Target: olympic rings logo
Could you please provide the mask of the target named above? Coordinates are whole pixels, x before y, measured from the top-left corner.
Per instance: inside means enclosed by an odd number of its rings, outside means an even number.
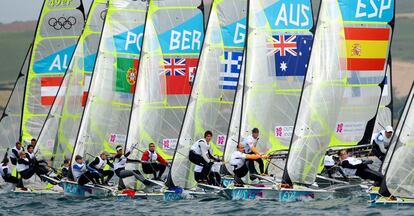
[[[75,25],[77,22],[76,18],[72,16],[71,16],[67,18],[65,17],[61,17],[57,19],[55,18],[50,18],[48,21],[49,26],[53,27],[56,30],[60,30],[63,28],[67,30],[71,29],[73,25]]]

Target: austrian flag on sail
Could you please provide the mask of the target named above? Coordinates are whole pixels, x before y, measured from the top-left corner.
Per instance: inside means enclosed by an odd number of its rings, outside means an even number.
[[[45,106],[49,106],[52,105],[55,99],[62,81],[63,77],[62,76],[58,76],[56,77],[42,77],[41,80],[41,104]]]

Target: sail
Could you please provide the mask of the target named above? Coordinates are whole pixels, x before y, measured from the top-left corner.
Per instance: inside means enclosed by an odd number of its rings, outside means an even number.
[[[404,109],[404,112],[398,124],[399,129],[392,140],[395,141],[394,148],[389,150],[387,154],[391,156],[385,175],[385,185],[390,193],[395,196],[409,198],[414,198],[414,176],[413,172],[414,154],[414,150],[413,145],[414,141],[413,137],[414,133],[414,128],[413,91],[413,87],[412,87]]]
[[[403,126],[404,121],[407,117],[407,114],[409,110],[410,106],[409,102],[413,101],[414,94],[413,87],[412,87],[406,100],[403,111],[399,119],[399,121],[393,135],[392,139],[388,148],[386,156],[382,164],[381,169],[382,174],[385,174],[387,170],[390,161],[393,155],[393,153],[395,149],[398,142],[399,134],[401,133],[401,129]]]
[[[250,1],[246,67],[241,118],[241,128],[240,141],[250,133],[253,128],[258,128],[260,132],[260,138],[256,147],[259,152],[269,154],[288,149],[301,93],[304,77],[306,73],[313,39],[313,35],[310,31],[313,27],[313,18],[311,1],[307,0],[297,1],[267,1]],[[289,21],[281,21],[284,17],[290,17]]]
[[[389,1],[384,5],[377,2],[363,6],[352,1],[338,0],[324,0],[321,4],[315,39],[303,90],[295,127],[285,171],[284,181],[290,182],[302,184],[312,184],[315,180],[318,168],[325,153],[328,148],[334,146],[354,145],[358,143],[369,142],[371,136],[382,91],[381,85],[384,81],[391,36],[392,28],[388,23],[392,21],[394,16],[394,1]],[[382,14],[378,13],[377,8],[381,8]]]
[[[188,159],[188,155],[190,148],[195,141],[203,137],[205,131],[210,129],[213,133],[213,138],[210,144],[213,150],[213,154],[222,156],[236,91],[243,60],[245,41],[247,6],[247,0],[221,0],[213,3],[209,19],[208,26],[199,65],[183,123],[176,148],[170,174],[170,179],[174,185],[186,188],[192,187],[195,183],[193,175],[194,166]]]
[[[110,0],[106,15],[105,23],[101,37],[101,41],[98,50],[96,63],[92,79],[87,102],[81,121],[72,158],[73,161],[76,155],[80,155],[84,157],[94,156],[99,152],[103,150],[110,152],[115,152],[116,145],[124,145],[126,141],[126,136],[131,109],[132,101],[136,83],[136,79],[140,57],[144,27],[147,11],[147,1],[125,0]]]
[[[52,166],[56,168],[60,167],[64,159],[69,159],[72,154],[75,141],[79,128],[80,121],[86,101],[91,78],[94,67],[102,29],[106,11],[107,0],[94,0],[90,8],[84,30],[77,45],[72,59],[68,69],[64,77],[56,98],[48,115],[39,137],[38,142],[40,152],[38,158],[49,159],[53,156],[54,158]]]
[[[137,88],[134,100],[128,137],[127,146],[137,144],[138,151],[133,152],[132,157],[139,157],[147,149],[149,143],[154,143],[156,147],[156,152],[168,160],[172,159],[173,154],[183,119],[194,75],[198,64],[200,52],[204,36],[204,17],[202,7],[202,1],[186,0],[163,0],[150,2],[143,49],[143,56],[138,73]]]
[[[55,98],[63,77],[68,67],[75,49],[76,45],[84,27],[85,21],[82,0],[65,1],[45,0],[43,5],[36,32],[27,77],[23,104],[21,130],[22,140],[27,141],[33,138],[37,138]]]
[[[394,125],[393,124],[393,102],[392,97],[393,99],[392,84],[392,71],[391,56],[390,56],[388,61],[387,68],[387,73],[382,93],[380,105],[378,109],[378,113],[377,113],[375,126],[373,132],[375,133],[385,129],[385,127]]]
[[[6,153],[7,148],[12,148],[19,139],[20,135],[21,112],[22,108],[23,100],[24,88],[29,61],[30,55],[32,48],[32,44],[28,50],[26,56],[22,65],[15,83],[0,120],[0,140],[2,140],[0,147],[0,157]]]

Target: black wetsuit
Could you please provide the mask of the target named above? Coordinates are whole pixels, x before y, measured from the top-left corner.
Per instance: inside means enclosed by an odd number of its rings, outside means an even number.
[[[97,168],[100,163],[101,160],[103,160],[99,158],[101,157],[96,157],[94,161],[91,162],[88,166],[88,167],[94,171],[98,171],[101,175],[102,176],[98,179],[101,180],[101,184],[107,184],[112,177],[113,177],[114,173],[112,170],[103,170],[103,167],[99,168]],[[106,162],[109,166],[113,168],[113,164],[107,158]],[[103,178],[107,177],[107,179],[106,180]]]
[[[356,169],[356,173],[355,174],[363,179],[369,179],[374,181],[378,184],[380,184],[382,182],[383,176],[380,172],[370,169],[367,164],[365,160],[361,163],[354,165],[353,165],[347,160],[345,160],[341,162],[341,166],[344,168],[352,169]]]

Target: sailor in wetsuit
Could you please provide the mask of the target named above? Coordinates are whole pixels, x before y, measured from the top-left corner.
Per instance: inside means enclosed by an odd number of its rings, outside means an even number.
[[[17,141],[15,144],[15,147],[12,148],[10,158],[11,162],[13,165],[17,165],[17,161],[20,157],[20,153],[23,152],[24,152],[24,148],[22,146],[21,142]]]
[[[199,181],[208,182],[209,176],[211,169],[212,165],[213,165],[215,160],[215,162],[220,162],[220,160],[212,155],[211,150],[210,142],[212,138],[213,135],[211,131],[206,131],[204,134],[204,138],[202,139],[197,140],[192,146],[189,153],[189,160],[196,165],[198,165],[202,167],[201,174],[201,178],[204,179]]]
[[[245,183],[240,179],[247,175],[249,171],[249,169],[247,165],[247,162],[253,162],[258,159],[260,158],[267,159],[268,157],[267,155],[253,154],[246,154],[245,151],[244,146],[246,146],[242,143],[237,144],[237,150],[231,154],[230,164],[234,169],[233,168],[235,186],[241,186]]]
[[[244,144],[245,153],[248,154],[262,155],[256,148],[258,140],[259,140],[259,129],[257,128],[253,128],[252,130],[252,134],[248,136],[244,139],[242,143]],[[256,162],[259,164],[260,174],[265,176],[264,163],[261,157],[258,158],[254,160],[249,160],[247,163],[249,169],[250,175],[255,174],[257,174],[257,171],[255,167],[254,162]],[[251,177],[252,181],[256,177]]]
[[[376,183],[373,184],[379,186],[383,178],[382,174],[380,172],[373,170],[368,167],[368,164],[372,164],[373,162],[372,160],[368,160],[364,161],[360,159],[352,157],[349,156],[347,150],[340,150],[339,154],[341,161],[341,165],[344,169],[344,171],[348,176],[350,175],[354,175],[358,176],[363,179],[367,179],[372,180]]]
[[[113,177],[114,173],[112,170],[104,170],[104,169],[107,164],[111,167],[113,168],[113,164],[109,161],[109,153],[108,153],[104,151],[98,156],[92,162],[88,164],[88,170],[99,176],[98,181],[100,180],[100,184],[104,185],[108,185],[108,183],[111,179]],[[106,179],[105,181],[105,177],[107,177]]]
[[[133,176],[138,180],[142,182],[146,185],[150,185],[150,182],[137,170],[127,170],[125,169],[127,161],[128,162],[141,162],[138,160],[133,160],[128,158],[131,152],[135,147],[136,146],[133,146],[124,154],[122,146],[118,145],[116,148],[116,153],[113,158],[113,163],[115,174],[119,177],[118,186],[118,190],[121,190],[126,189],[123,179],[128,177]]]
[[[80,185],[84,185],[90,182],[94,183],[92,184],[97,184],[96,177],[97,176],[93,173],[87,170],[87,167],[83,160],[82,156],[78,155],[76,155],[75,158],[75,164],[72,165],[72,174],[74,178],[74,181],[78,183]]]
[[[155,180],[161,180],[161,178],[169,163],[160,154],[155,151],[155,146],[154,142],[149,144],[149,149],[143,153],[141,159],[143,172],[146,174],[153,174]]]
[[[27,190],[27,189],[23,187],[23,183],[21,177],[20,179],[16,177],[11,175],[11,170],[9,164],[9,160],[6,152],[6,155],[2,162],[1,163],[0,174],[5,182],[12,183],[23,190]]]
[[[372,149],[372,153],[382,161],[384,161],[387,150],[389,147],[390,143],[393,133],[393,129],[391,126],[387,126],[385,129],[373,135],[373,139],[372,142],[373,146]]]

